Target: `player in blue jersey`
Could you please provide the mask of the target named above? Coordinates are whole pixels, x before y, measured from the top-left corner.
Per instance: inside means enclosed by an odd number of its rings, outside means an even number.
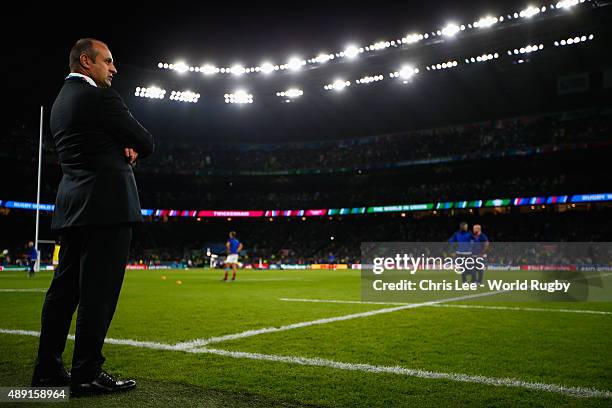
[[[226,244],[226,248],[227,256],[225,264],[225,273],[223,281],[227,281],[229,270],[231,267],[232,271],[232,281],[235,281],[238,264],[238,256],[239,252],[243,249],[243,244],[239,242],[236,238],[236,232],[232,230],[229,234],[229,238]]]
[[[455,253],[457,258],[467,258],[471,257],[472,253],[472,241],[473,237],[472,233],[468,229],[468,224],[465,222],[461,222],[458,231],[453,234],[448,241],[451,243],[456,244]],[[474,270],[465,270],[461,275],[462,281],[463,283],[467,282],[467,275],[471,276],[471,282],[476,282],[477,278]]]
[[[27,251],[26,255],[28,264],[28,276],[30,277],[34,277],[35,271],[35,267],[38,257],[38,252],[36,248],[35,247],[33,242],[29,242],[27,247]]]
[[[472,244],[472,252],[473,256],[478,257],[486,258],[486,252],[489,246],[489,240],[486,234],[482,233],[482,229],[480,224],[473,225]],[[482,265],[484,266],[476,268],[477,276],[476,282],[482,285],[484,277],[484,273],[486,266]]]

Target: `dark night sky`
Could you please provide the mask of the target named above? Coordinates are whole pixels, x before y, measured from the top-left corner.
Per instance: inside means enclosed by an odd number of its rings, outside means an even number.
[[[194,65],[210,62],[220,66],[230,66],[238,62],[246,66],[260,64],[265,58],[281,64],[294,54],[310,58],[322,51],[340,51],[349,43],[368,44],[383,39],[398,38],[411,31],[424,32],[443,27],[449,21],[467,23],[487,14],[497,15],[519,10],[527,5],[526,1],[431,1],[383,2],[358,5],[354,2],[309,2],[278,4],[258,3],[244,6],[233,3],[214,5],[207,3],[191,6],[169,2],[152,5],[145,3],[127,6],[119,2],[107,4],[96,3],[94,8],[88,4],[57,7],[28,5],[28,9],[11,11],[4,19],[10,22],[9,32],[5,33],[5,57],[3,61],[5,97],[12,102],[5,110],[11,120],[4,122],[12,125],[16,121],[27,121],[38,114],[37,105],[50,106],[66,74],[69,49],[76,39],[87,35],[108,42],[120,72],[115,80],[117,89],[127,89],[136,85],[128,73],[141,72],[154,77],[169,74],[156,68],[159,61],[173,62],[182,59]],[[148,114],[154,115],[167,107],[157,111],[149,106],[133,106],[137,101],[124,91],[123,95],[130,108],[146,123]],[[213,115],[221,119],[208,130],[223,134],[222,125],[235,117],[223,110],[221,105]],[[286,121],[289,127],[293,119],[274,112],[281,118],[270,117],[261,132],[271,132],[277,121]],[[207,107],[200,103],[193,110],[205,116]],[[335,113],[327,107],[313,105],[311,110]],[[317,120],[317,114],[310,112],[309,123]],[[333,117],[320,125],[328,126]],[[244,115],[244,121],[254,120]],[[311,73],[303,72],[303,78]]]
[[[294,53],[312,57],[322,50],[341,50],[349,42],[363,43],[398,37],[410,30],[420,31],[442,26],[451,19],[467,21],[481,15],[516,9],[521,2],[500,2],[499,6],[491,7],[491,1],[438,1],[386,2],[357,5],[353,2],[306,2],[281,5],[261,3],[243,6],[232,2],[226,7],[218,5],[172,6],[172,2],[161,2],[161,6],[144,4],[139,7],[113,2],[108,9],[99,3],[100,11],[96,11],[84,3],[82,13],[74,7],[33,6],[29,9],[10,12],[7,21],[12,21],[14,25],[9,34],[12,40],[5,43],[5,53],[8,57],[8,72],[38,76],[42,87],[34,90],[27,81],[9,81],[8,88],[18,98],[24,92],[35,98],[48,98],[45,82],[53,83],[55,77],[65,72],[68,52],[74,41],[83,36],[96,37],[108,43],[118,63],[154,69],[160,60],[171,62],[181,58],[196,64],[202,61],[211,61],[219,65],[231,65],[235,62],[256,65],[266,58],[281,62]],[[37,15],[32,17],[32,9],[37,9]]]

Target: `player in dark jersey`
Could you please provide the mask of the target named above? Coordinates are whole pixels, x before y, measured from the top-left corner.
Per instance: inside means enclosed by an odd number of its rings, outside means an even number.
[[[227,281],[229,270],[231,267],[232,271],[232,281],[235,281],[238,264],[238,256],[239,252],[243,249],[243,244],[239,242],[236,238],[236,232],[232,230],[229,234],[229,238],[226,244],[226,248],[227,256],[225,264],[225,273],[223,281]]]
[[[473,227],[472,241],[473,239],[472,248],[472,253],[474,257],[479,257],[486,258],[486,252],[489,246],[489,240],[486,234],[485,235],[482,231],[481,225],[475,224]],[[483,283],[484,273],[486,266],[476,268],[477,276],[476,281],[479,285]]]

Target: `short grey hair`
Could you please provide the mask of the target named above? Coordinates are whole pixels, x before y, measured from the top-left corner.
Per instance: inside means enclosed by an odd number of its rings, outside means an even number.
[[[94,42],[102,42],[92,38],[82,38],[77,41],[73,46],[70,52],[69,61],[69,66],[71,70],[77,69],[80,65],[80,56],[83,54],[87,55],[90,58],[95,61],[98,54],[94,47]]]

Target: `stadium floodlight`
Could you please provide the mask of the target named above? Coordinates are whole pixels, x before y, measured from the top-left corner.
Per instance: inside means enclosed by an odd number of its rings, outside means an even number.
[[[320,63],[324,63],[328,61],[334,57],[333,54],[320,53],[314,60],[315,62]]]
[[[414,34],[409,34],[405,37],[401,39],[401,42],[405,44],[411,44],[423,40],[424,36],[423,34],[413,33]]]
[[[185,64],[185,63],[181,61],[172,65],[172,69],[176,71],[180,74],[182,74],[188,71],[190,67]]]
[[[291,88],[285,91],[277,92],[276,95],[280,97],[295,98],[302,96],[304,92],[302,90],[295,88]]]
[[[519,16],[523,18],[530,18],[537,14],[541,12],[540,8],[530,6],[520,11]]]
[[[303,91],[299,89],[295,88],[289,88],[285,93],[286,96],[290,98],[295,98],[303,95]]]
[[[323,53],[305,60],[293,58],[287,63],[280,65],[267,65],[244,68],[244,71],[237,66],[230,68],[226,67],[218,69],[213,72],[202,67],[191,67],[182,62],[171,64],[159,62],[157,66],[161,69],[170,69],[181,73],[188,72],[203,72],[206,76],[215,73],[232,73],[238,75],[245,73],[262,72],[268,74],[275,70],[298,70],[307,64],[324,63],[337,57],[356,58],[360,53],[381,50],[391,47],[396,47],[402,44],[411,44],[432,37],[438,36],[453,37],[461,31],[480,28],[486,28],[503,21],[521,18],[530,18],[540,13],[556,9],[569,9],[588,0],[556,0],[556,2],[546,6],[538,6],[530,5],[522,10],[504,15],[495,16],[487,15],[470,24],[460,25],[450,22],[443,28],[427,32],[423,34],[417,33],[411,33],[402,38],[395,39],[388,41],[380,41],[365,47],[350,45],[342,51],[327,54]]]
[[[558,9],[568,9],[578,4],[580,2],[577,0],[564,0],[557,2],[555,6]]]
[[[329,54],[321,53],[315,58],[315,62],[320,63],[324,63],[334,58],[335,57],[334,54]]]
[[[253,95],[248,93],[244,90],[237,90],[233,93],[229,93],[224,95],[225,103],[236,104],[249,104],[253,103]]]
[[[369,48],[370,51],[375,50],[381,50],[387,48],[391,46],[391,42],[387,41],[381,41],[370,45]],[[346,50],[345,53],[346,55]]]
[[[589,41],[594,39],[594,35],[590,34],[589,36],[585,35],[572,37],[558,41],[555,41],[554,44],[556,46],[561,46],[577,44],[583,42]]]
[[[458,66],[458,62],[455,60],[451,61],[449,61],[432,65],[427,67],[428,70],[436,70],[452,68]],[[400,72],[400,76],[402,76],[401,70]]]
[[[331,90],[340,91],[347,87],[351,85],[351,81],[340,79],[336,79],[333,83],[325,85],[324,88],[326,90]]]
[[[293,57],[285,65],[286,68],[290,70],[295,71],[299,70],[303,67],[302,66],[306,64],[306,61],[302,60],[301,58]]]
[[[169,99],[173,101],[185,102],[192,103],[197,103],[200,97],[200,93],[196,93],[186,90],[188,91],[172,91]]]
[[[274,65],[268,62],[263,62],[260,67],[260,71],[265,74],[268,74],[274,71]]]
[[[358,47],[354,45],[349,45],[344,51],[344,56],[350,59],[355,58],[359,53],[360,52]]]
[[[473,23],[473,26],[477,28],[486,28],[490,27],[495,24],[499,21],[497,17],[487,16],[482,18],[478,21]]]
[[[402,67],[398,73],[400,78],[406,80],[411,78],[415,75],[414,74],[418,73],[418,69],[408,65]]]
[[[384,79],[384,76],[382,75],[376,75],[374,76],[366,76],[359,79],[355,81],[358,84],[368,84],[374,82],[380,81]]]
[[[480,55],[476,57],[466,58],[465,61],[466,63],[481,62],[489,61],[490,60],[499,58],[499,53],[495,52],[496,53],[487,53]],[[509,55],[513,55],[511,51],[509,51]]]
[[[333,89],[338,91],[343,89],[348,86],[350,86],[350,81],[345,81],[338,79],[332,84]]]
[[[450,22],[447,26],[442,29],[441,34],[448,37],[453,37],[460,31],[460,27],[455,24],[451,23]]]
[[[538,14],[557,9],[569,9],[588,0],[555,0],[555,2],[547,6],[538,6],[530,5],[522,10],[498,16],[487,15],[472,23],[467,25],[450,22],[443,28],[423,33],[411,33],[402,38],[373,43],[365,47],[350,45],[341,51],[329,53],[323,53],[307,59],[293,58],[287,63],[279,65],[266,64],[259,66],[244,68],[240,66],[217,68],[213,71],[204,67],[191,67],[182,62],[171,64],[159,62],[157,66],[161,69],[170,69],[181,73],[188,72],[201,72],[207,75],[220,72],[241,75],[245,73],[262,72],[268,74],[273,71],[290,69],[291,70],[299,70],[306,64],[324,63],[335,58],[345,57],[350,59],[355,58],[361,53],[382,50],[391,47],[395,47],[405,44],[412,44],[428,38],[437,36],[454,37],[461,31],[490,27],[498,23],[509,20],[523,18],[530,18]],[[519,54],[518,49],[514,54]],[[574,38],[572,44],[576,42]]]
[[[219,72],[219,68],[209,64],[206,64],[200,68],[200,72],[204,74],[205,75],[212,75]]]
[[[164,99],[166,90],[160,88],[155,86],[150,87],[137,87],[135,91],[135,96],[140,97],[155,99]]]
[[[242,65],[236,64],[238,65],[235,65],[230,68],[230,72],[234,75],[239,76],[245,73],[246,71],[246,70]],[[226,70],[227,72],[227,69]]]

